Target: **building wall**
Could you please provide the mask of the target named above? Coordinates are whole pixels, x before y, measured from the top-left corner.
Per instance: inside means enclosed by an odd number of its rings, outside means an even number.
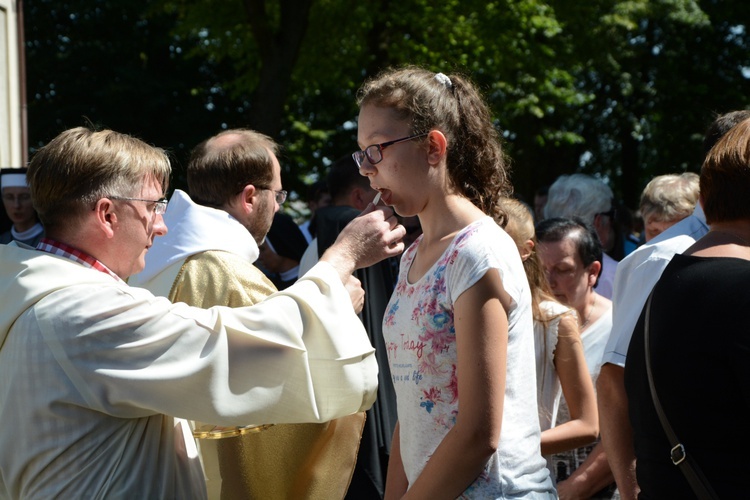
[[[0,167],[22,167],[22,150],[19,65],[18,55],[17,0],[0,0]]]

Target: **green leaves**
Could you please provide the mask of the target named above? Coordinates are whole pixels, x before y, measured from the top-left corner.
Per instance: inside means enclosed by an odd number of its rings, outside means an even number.
[[[745,19],[750,19],[750,2],[731,0],[700,2],[693,0],[547,0],[443,0],[364,0],[355,3],[338,0],[67,0],[26,0],[30,145],[43,144],[63,128],[80,124],[84,115],[91,121],[142,137],[175,153],[178,186],[181,166],[192,146],[224,127],[252,127],[274,136],[285,148],[284,185],[301,193],[305,183],[324,174],[327,164],[356,148],[356,91],[364,79],[391,65],[415,64],[446,73],[459,71],[471,77],[485,93],[514,163],[513,180],[517,191],[529,197],[539,185],[552,182],[557,175],[579,170],[609,176],[615,192],[633,207],[646,181],[655,174],[697,168],[701,160],[700,139],[713,114],[749,106],[750,53]]]

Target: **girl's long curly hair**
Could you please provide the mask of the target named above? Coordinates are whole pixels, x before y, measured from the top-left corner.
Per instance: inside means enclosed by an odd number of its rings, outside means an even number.
[[[394,109],[399,117],[411,124],[411,134],[417,134],[436,129],[442,132],[448,140],[447,157],[447,168],[450,181],[455,189],[487,214],[504,223],[506,217],[498,205],[499,197],[511,195],[512,189],[509,179],[509,162],[502,147],[501,137],[493,124],[488,107],[479,92],[469,80],[458,74],[449,74],[447,79],[423,68],[409,66],[401,68],[388,69],[363,84],[357,95],[357,101],[360,107],[367,104]]]

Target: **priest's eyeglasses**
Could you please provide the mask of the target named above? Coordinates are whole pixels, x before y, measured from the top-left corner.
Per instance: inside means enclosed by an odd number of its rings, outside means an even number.
[[[151,200],[125,197],[109,196],[108,198],[117,200],[130,201],[140,201],[154,204],[153,209],[154,214],[158,215],[162,215],[166,213],[168,202],[166,198],[159,200]]]
[[[394,140],[379,144],[370,145],[363,150],[354,152],[352,157],[361,170],[365,157],[372,166],[381,162],[383,158],[382,152],[385,148],[398,143],[409,141],[426,136],[429,132],[424,133],[418,134],[399,139]]]
[[[288,191],[284,190],[274,190],[270,188],[264,187],[256,187],[257,189],[264,190],[269,190],[273,192],[275,196],[275,201],[280,205],[284,203],[287,198]]]

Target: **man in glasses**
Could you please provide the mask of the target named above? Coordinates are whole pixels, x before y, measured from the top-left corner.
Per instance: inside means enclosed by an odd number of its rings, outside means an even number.
[[[257,304],[278,290],[254,263],[276,213],[287,195],[282,188],[277,144],[269,137],[251,130],[236,129],[224,131],[201,143],[193,150],[187,169],[188,194],[180,190],[174,192],[164,221],[171,229],[167,235],[156,240],[147,257],[145,270],[129,279],[129,284],[146,288],[156,295],[168,297],[172,303],[183,302],[203,309],[215,306],[239,307]],[[197,441],[206,479],[209,498],[220,498],[222,492],[234,498],[292,498],[295,491],[305,491],[308,498],[342,497],[351,476],[364,416],[363,411],[331,422],[277,425],[259,433],[241,427],[228,429]],[[192,426],[200,431],[206,424],[191,422]]]
[[[145,257],[155,238],[166,234],[163,197],[171,170],[166,153],[122,133],[76,128],[63,132],[33,156],[28,175],[32,198],[48,236],[33,250],[13,244],[0,246],[0,292],[3,298],[0,325],[0,417],[7,424],[0,428],[0,449],[14,451],[0,454],[0,498],[206,498],[206,488],[198,461],[172,415],[229,427],[269,423],[324,422],[368,409],[376,396],[377,367],[373,349],[351,303],[363,298],[344,287],[354,270],[401,252],[403,231],[389,212],[370,208],[347,227],[315,268],[291,287],[252,307],[199,309],[157,297],[145,289],[129,286],[123,280],[143,270]],[[265,193],[274,204],[276,193]],[[258,186],[273,191],[281,186]]]

